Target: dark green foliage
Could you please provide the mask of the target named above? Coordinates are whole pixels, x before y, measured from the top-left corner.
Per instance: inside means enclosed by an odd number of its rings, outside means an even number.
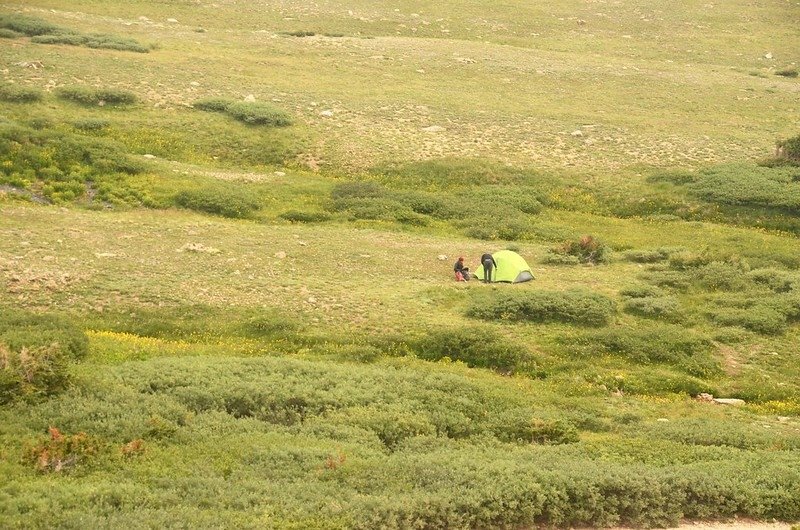
[[[0,38],[7,39],[15,39],[24,36],[24,34],[7,28],[0,28]]]
[[[229,106],[234,103],[234,100],[223,98],[207,98],[194,102],[193,107],[200,110],[212,112],[226,112]]]
[[[41,101],[43,99],[43,95],[42,91],[36,88],[26,87],[21,87],[14,85],[4,85],[0,87],[0,101],[15,103],[33,103]]]
[[[495,241],[499,240],[512,241],[532,239],[532,222],[526,217],[512,211],[507,214],[500,216],[466,216],[456,224],[463,227],[463,231],[466,236],[487,241]]]
[[[317,32],[305,30],[296,30],[284,33],[284,34],[288,36],[301,37],[306,37],[315,36]]]
[[[249,218],[262,207],[261,198],[251,189],[244,187],[233,187],[221,185],[209,185],[201,188],[182,191],[175,195],[174,201],[178,206],[197,211],[232,218]]]
[[[289,210],[279,215],[279,217],[293,223],[310,223],[323,222],[329,220],[331,216],[328,213],[321,212],[294,210]]]
[[[672,254],[683,251],[683,249],[678,248],[660,247],[659,248],[649,249],[642,249],[625,251],[623,254],[623,258],[629,261],[637,263],[656,263],[668,260]]]
[[[635,285],[633,286],[627,287],[620,290],[620,295],[626,298],[636,299],[643,298],[663,297],[664,292],[660,289],[654,286],[648,285]]]
[[[53,315],[43,315],[5,308],[0,308],[0,403],[6,403],[20,396],[35,396],[48,395],[64,389],[69,382],[67,370],[69,363],[85,356],[88,348],[88,340],[82,331],[69,321]]]
[[[61,87],[56,93],[59,98],[71,101],[82,105],[91,106],[100,106],[104,105],[117,106],[125,106],[134,104],[137,100],[136,95],[126,90],[118,89],[99,89],[83,86]]]
[[[721,375],[721,367],[712,355],[714,348],[710,340],[700,335],[691,332],[681,327],[668,325],[655,325],[639,328],[611,328],[587,332],[576,337],[564,338],[565,343],[578,355],[589,357],[608,355],[620,356],[637,364],[662,364],[679,369],[693,376],[706,378]]]
[[[471,317],[487,320],[527,321],[543,323],[548,322],[562,322],[592,326],[602,326],[608,324],[617,311],[614,301],[601,294],[583,290],[557,291],[509,291],[498,290],[475,296],[471,302],[466,314]]]
[[[777,147],[778,150],[777,157],[791,162],[796,164],[800,164],[800,135],[778,142]],[[795,181],[800,180],[796,172],[792,172],[794,182]],[[795,75],[797,72],[795,69]]]
[[[250,125],[261,125],[273,127],[282,127],[291,125],[292,121],[290,117],[286,112],[267,103],[257,102],[236,102],[229,104],[225,111],[235,119]]]
[[[73,127],[79,130],[89,132],[102,130],[106,128],[110,125],[110,121],[106,119],[100,118],[86,118],[77,120],[72,123]]]
[[[0,169],[0,183],[19,187],[27,190],[38,188],[44,197],[55,202],[70,201],[84,196],[89,185],[93,186],[98,199],[112,203],[137,203],[143,200],[142,196],[128,189],[123,183],[125,175],[140,173],[143,168],[141,163],[133,159],[116,144],[105,140],[68,135],[53,131],[38,131],[10,124],[0,125],[0,154],[6,162]]]
[[[567,241],[555,248],[551,249],[551,254],[576,258],[579,263],[600,264],[608,261],[609,255],[609,249],[603,242],[590,235],[585,235],[576,240]]]
[[[515,372],[530,361],[530,356],[526,349],[511,342],[490,329],[479,327],[465,327],[461,328],[440,329],[427,332],[422,338],[414,342],[412,348],[420,358],[428,360],[438,360],[446,357],[455,360],[462,361],[472,367],[491,368],[507,373]]]
[[[624,310],[629,313],[646,318],[657,319],[661,319],[671,321],[679,320],[681,316],[681,307],[677,300],[673,297],[669,296],[663,297],[640,297],[627,300],[624,305]]]
[[[800,215],[800,187],[796,184],[800,174],[800,168],[772,168],[735,164],[714,167],[699,172],[697,180],[686,187],[690,192],[703,199],[717,203],[738,206],[756,206],[775,209],[782,209],[793,215]],[[799,156],[794,149],[795,142],[800,146],[800,140],[791,139],[782,143],[783,156],[789,159]]]
[[[338,184],[334,186],[331,192],[331,197],[334,201],[344,199],[382,198],[387,198],[389,194],[388,190],[383,186],[377,183],[368,181],[362,181],[360,182],[347,182]]]
[[[416,213],[429,216],[438,219],[456,219],[462,217],[468,217],[467,212],[462,208],[458,206],[457,201],[446,195],[420,191],[407,190],[403,191],[392,192],[392,197]]]
[[[69,33],[67,34],[51,34],[36,36],[32,38],[32,42],[43,44],[61,44],[99,49],[108,49],[122,51],[130,51],[138,53],[149,53],[152,47],[144,45],[133,39],[114,35],[100,34],[77,34]]]
[[[783,333],[786,328],[787,320],[786,315],[779,310],[767,304],[757,304],[750,307],[744,308],[729,307],[716,309],[711,312],[710,316],[712,320],[718,324],[726,326],[739,326],[757,333],[768,335],[773,335]]]
[[[0,14],[0,28],[5,28],[29,36],[35,36],[40,35],[61,33],[65,30],[58,26],[51,24],[40,18],[16,14]]]
[[[777,293],[783,293],[792,290],[797,280],[793,275],[785,271],[774,269],[757,269],[747,273],[747,278],[751,281],[757,284],[762,285]]]
[[[543,208],[542,196],[536,188],[517,186],[502,186],[492,185],[461,191],[456,196],[456,201],[465,213],[473,215],[477,212],[493,212],[499,221],[501,217],[500,212],[506,215],[511,211],[518,211],[525,214],[532,215],[540,213]]]

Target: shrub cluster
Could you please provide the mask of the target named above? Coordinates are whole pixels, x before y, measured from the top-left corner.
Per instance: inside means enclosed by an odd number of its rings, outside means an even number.
[[[39,18],[16,14],[0,14],[0,28],[8,29],[23,35],[33,36],[62,33],[65,29],[45,21]]]
[[[20,396],[31,396],[48,395],[64,389],[68,383],[68,364],[83,357],[88,352],[88,340],[83,332],[67,320],[51,315],[42,315],[4,308],[0,308],[0,403],[6,403]]]
[[[145,196],[128,188],[124,183],[124,176],[143,171],[143,165],[124,152],[119,145],[106,140],[70,135],[52,131],[39,131],[11,124],[0,124],[0,154],[5,162],[0,168],[0,183],[28,190],[36,188],[48,199],[55,202],[71,201],[84,196],[88,185],[92,185],[99,200],[115,204],[125,203],[138,204],[146,200]]]
[[[492,368],[504,373],[514,372],[528,364],[530,360],[530,355],[524,347],[513,343],[490,329],[478,327],[465,327],[463,328],[441,329],[428,331],[422,338],[418,339],[412,343],[412,349],[420,358],[431,360],[439,360],[445,358],[464,362],[471,367]]]
[[[290,210],[280,214],[279,217],[293,223],[314,223],[326,221],[330,219],[330,215],[324,212],[294,210]]]
[[[236,188],[220,185],[210,185],[201,188],[181,191],[175,195],[174,200],[178,206],[189,209],[230,218],[249,218],[262,207],[262,201],[255,191],[243,187]]]
[[[60,44],[101,49],[108,49],[146,53],[150,51],[153,47],[144,45],[133,39],[114,35],[98,34],[81,34],[72,30],[51,24],[40,18],[14,14],[1,14],[0,19],[0,28],[5,31],[4,38],[15,38],[23,35],[32,37],[31,42],[42,44]]]
[[[708,338],[688,331],[683,327],[662,324],[636,328],[608,328],[584,333],[576,337],[570,337],[566,344],[577,354],[592,357],[607,355],[619,356],[641,365],[662,364],[679,369],[691,375],[699,377],[712,377],[721,374],[721,367],[713,356],[714,348],[712,343]]]
[[[65,87],[58,89],[56,93],[59,98],[88,106],[102,106],[106,105],[115,106],[123,106],[135,104],[137,100],[136,95],[126,90],[118,89],[100,89],[83,86],[74,86],[72,87]]]
[[[545,259],[549,263],[562,263],[566,264],[575,263],[579,263],[598,264],[607,262],[609,258],[609,249],[603,242],[590,235],[583,235],[579,239],[564,242],[560,246],[550,249],[549,256]]]
[[[657,247],[659,248],[647,249],[626,250],[622,255],[625,260],[637,263],[657,263],[669,260],[671,255],[684,251],[684,249],[677,247]]]
[[[292,124],[292,119],[287,113],[271,104],[262,102],[236,101],[224,98],[209,98],[195,102],[193,106],[198,109],[203,111],[224,113],[239,121],[251,125],[261,125],[271,127],[284,127]]]
[[[560,291],[495,291],[475,297],[466,312],[467,316],[488,320],[526,321],[543,323],[548,322],[562,322],[595,326],[607,325],[616,313],[616,306],[613,300],[601,294],[583,290]]]
[[[0,88],[0,101],[3,101],[13,103],[32,103],[41,101],[43,98],[43,94],[41,90],[29,87],[21,87],[13,85],[2,85]]]
[[[777,158],[785,160],[795,164],[800,164],[800,135],[778,142],[777,147]],[[795,176],[794,180],[798,180],[795,173],[793,173]],[[797,75],[797,70],[795,70],[795,78]]]

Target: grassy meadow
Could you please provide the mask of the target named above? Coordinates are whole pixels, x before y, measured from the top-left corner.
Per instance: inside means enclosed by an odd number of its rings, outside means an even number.
[[[173,1],[25,0],[0,3],[0,392],[0,528],[450,528],[673,527],[686,520],[800,522],[800,157],[797,2],[658,3],[647,0],[523,2],[291,2]],[[461,255],[474,269],[482,252],[513,249],[527,259],[536,280],[516,285],[453,282],[452,263]],[[734,406],[715,403],[709,396],[740,400]]]

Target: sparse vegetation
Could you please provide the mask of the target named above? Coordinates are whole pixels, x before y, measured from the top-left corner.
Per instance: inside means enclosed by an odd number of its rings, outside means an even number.
[[[74,86],[70,87],[63,87],[57,91],[57,96],[62,99],[89,106],[126,106],[131,105],[137,102],[136,95],[129,91],[121,89],[100,89],[82,86]]]
[[[25,87],[20,87],[13,85],[4,85],[0,87],[0,101],[15,103],[33,103],[41,101],[43,98],[43,94],[41,90],[35,88]]]

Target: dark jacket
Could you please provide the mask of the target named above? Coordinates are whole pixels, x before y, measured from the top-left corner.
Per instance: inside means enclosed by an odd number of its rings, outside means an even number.
[[[497,266],[496,262],[491,254],[487,253],[481,256],[481,264],[485,264],[487,261],[491,261],[492,265],[497,268]]]
[[[457,272],[462,272],[466,269],[467,269],[464,265],[463,261],[456,261],[454,265],[454,271]]]

